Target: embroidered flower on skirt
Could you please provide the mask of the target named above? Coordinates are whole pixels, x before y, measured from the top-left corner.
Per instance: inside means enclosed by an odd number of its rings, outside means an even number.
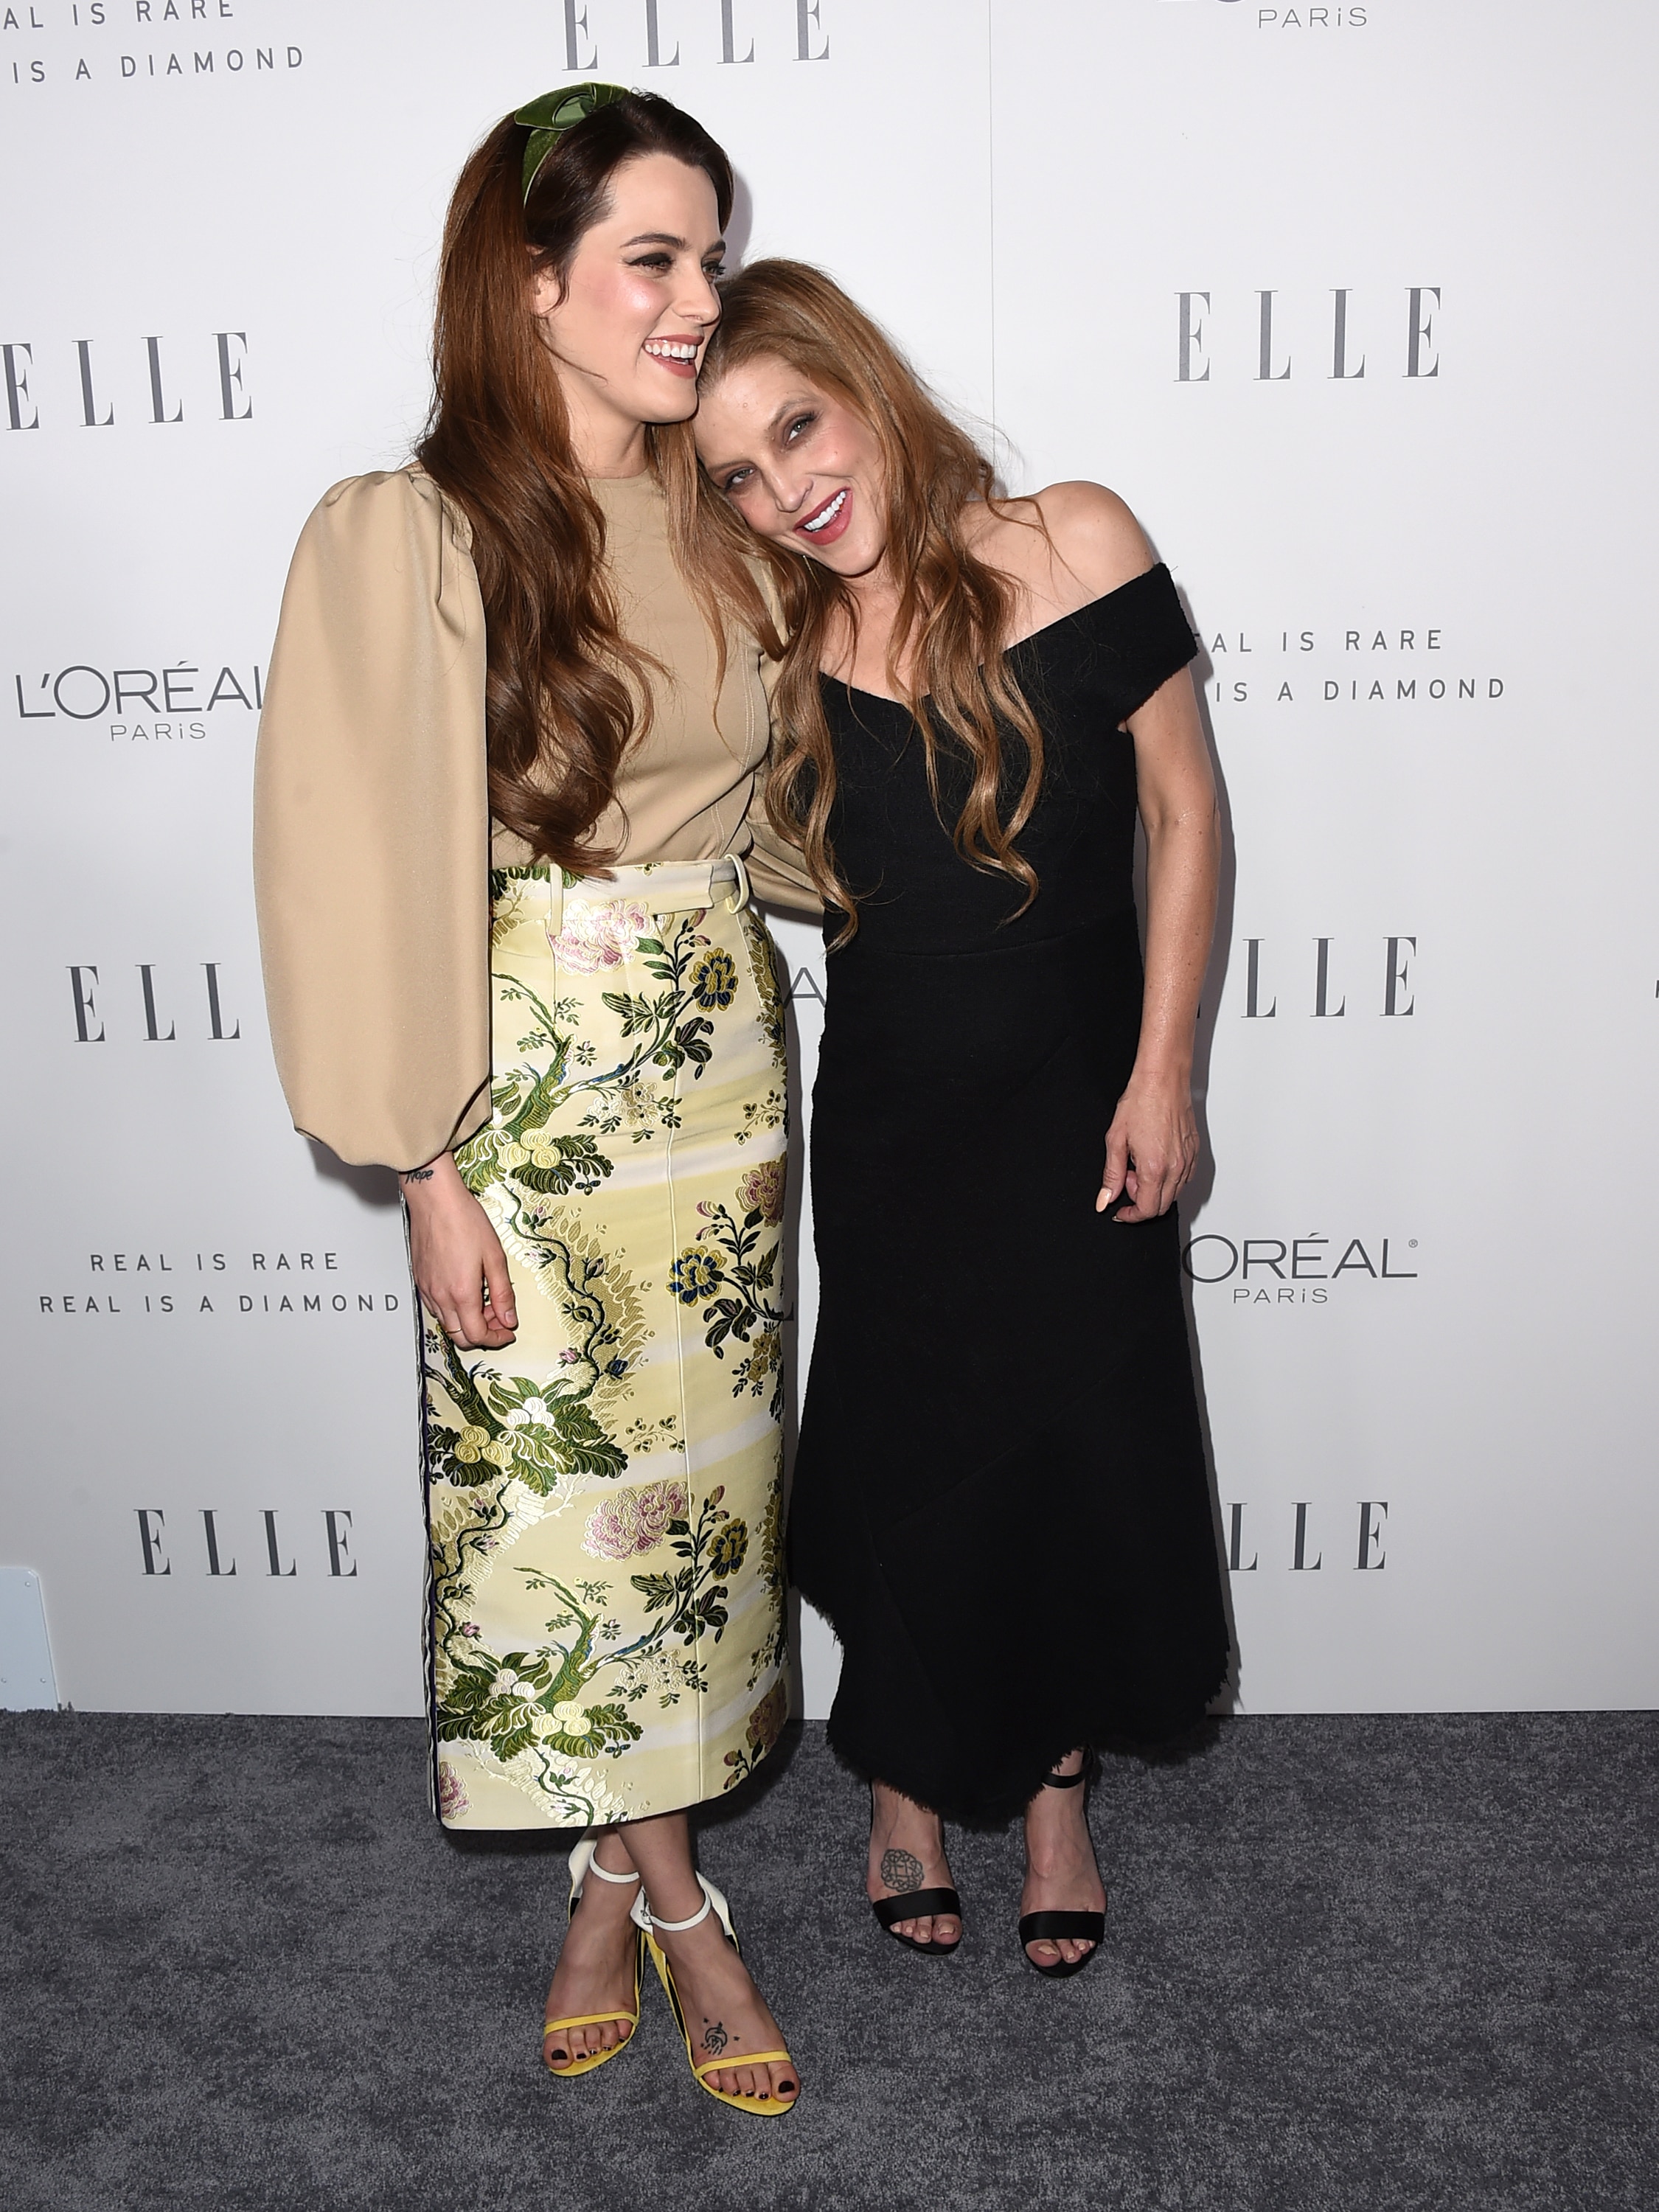
[[[746,1734],[749,1743],[762,1752],[769,1751],[775,1742],[787,1717],[787,1687],[781,1680],[775,1682],[750,1714],[746,1725]]]
[[[550,948],[561,965],[577,974],[590,974],[625,964],[636,953],[641,938],[650,933],[652,919],[643,906],[634,900],[594,904],[576,897],[564,902],[562,927],[557,934],[548,933]]]
[[[783,1218],[786,1194],[786,1164],[781,1159],[764,1160],[740,1178],[738,1187],[738,1200],[744,1211],[759,1211],[767,1225],[777,1225]]]
[[[736,995],[738,980],[736,964],[727,951],[718,950],[712,952],[696,967],[690,977],[691,991],[700,1006],[708,1011],[729,1007]]]
[[[689,1306],[702,1298],[711,1294],[722,1280],[722,1271],[717,1258],[705,1249],[695,1246],[685,1249],[673,1262],[671,1271],[671,1288],[674,1295]]]
[[[583,1549],[592,1556],[620,1560],[648,1553],[665,1539],[670,1521],[686,1518],[689,1492],[684,1480],[669,1479],[643,1486],[620,1489],[592,1513],[584,1531]]]

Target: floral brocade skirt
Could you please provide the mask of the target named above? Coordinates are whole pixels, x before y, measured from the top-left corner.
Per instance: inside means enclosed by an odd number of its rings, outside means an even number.
[[[457,1153],[459,1167],[500,1235],[515,1286],[517,1340],[501,1351],[461,1351],[429,1318],[424,1324],[425,1440],[431,1559],[430,1677],[438,1814],[448,1827],[480,1830],[583,1825],[676,1810],[729,1790],[766,1756],[787,1716],[781,1524],[781,1248],[786,1135],[784,1024],[770,940],[730,861],[618,869],[614,880],[573,882],[543,866],[492,875],[492,1121]]]

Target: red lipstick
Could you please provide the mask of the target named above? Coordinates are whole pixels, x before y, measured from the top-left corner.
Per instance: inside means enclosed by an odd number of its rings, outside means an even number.
[[[852,487],[844,485],[817,505],[793,527],[793,532],[808,544],[817,548],[837,540],[849,526],[853,503]]]

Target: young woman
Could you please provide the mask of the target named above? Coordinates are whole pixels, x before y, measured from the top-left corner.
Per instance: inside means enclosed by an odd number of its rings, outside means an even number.
[[[547,2003],[546,2064],[572,2077],[616,2055],[638,2021],[641,1957],[649,1947],[704,2087],[751,2112],[790,2110],[799,2077],[729,1936],[725,1902],[694,1872],[685,1808],[732,1786],[765,1758],[784,1719],[778,1371],[785,1085],[781,1024],[769,938],[747,904],[748,811],[769,730],[754,641],[729,624],[686,557],[696,466],[688,436],[732,190],[726,157],[697,124],[664,100],[586,84],[546,96],[493,129],[462,173],[449,213],[438,289],[434,413],[413,465],[335,486],[306,526],[288,584],[259,746],[256,861],[272,1039],[295,1122],[346,1158],[399,1170],[421,1302],[431,1550],[430,1667],[438,1813],[455,1830],[586,1826],[573,1861],[569,1924]]]
[[[844,1646],[830,1740],[873,1789],[867,1889],[881,1925],[923,1950],[952,1950],[962,1931],[939,1819],[996,1822],[1024,1810],[1028,1865],[1018,1934],[1028,1959],[1046,1974],[1076,1972],[1103,1937],[1104,1901],[1082,1802],[1085,1751],[1109,1736],[1165,1737],[1196,1722],[1224,1676],[1230,1649],[1180,1286],[1175,1200],[1199,1149],[1189,1088],[1194,1017],[1212,930],[1218,845],[1216,796],[1187,666],[1195,647],[1170,581],[1122,502],[1095,483],[1057,483],[1031,500],[999,500],[985,459],[933,402],[883,335],[825,276],[794,263],[766,261],[725,283],[695,431],[707,482],[704,532],[737,592],[744,554],[763,551],[783,636],[774,699],[781,735],[766,797],[775,828],[800,847],[830,909],[827,1010],[814,1099],[812,1187],[821,1301],[792,1504],[792,1571]],[[1145,966],[1131,882],[1137,808],[1148,848]]]

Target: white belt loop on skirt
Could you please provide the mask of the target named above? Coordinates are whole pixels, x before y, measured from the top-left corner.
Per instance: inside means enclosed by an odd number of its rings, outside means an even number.
[[[618,866],[606,878],[581,878],[566,886],[561,870],[550,869],[549,925],[555,936],[562,930],[566,901],[580,901],[590,908],[624,902],[640,904],[653,916],[722,906],[727,912],[739,912],[750,902],[751,885],[743,857],[730,853],[715,860],[685,862],[672,861]]]

